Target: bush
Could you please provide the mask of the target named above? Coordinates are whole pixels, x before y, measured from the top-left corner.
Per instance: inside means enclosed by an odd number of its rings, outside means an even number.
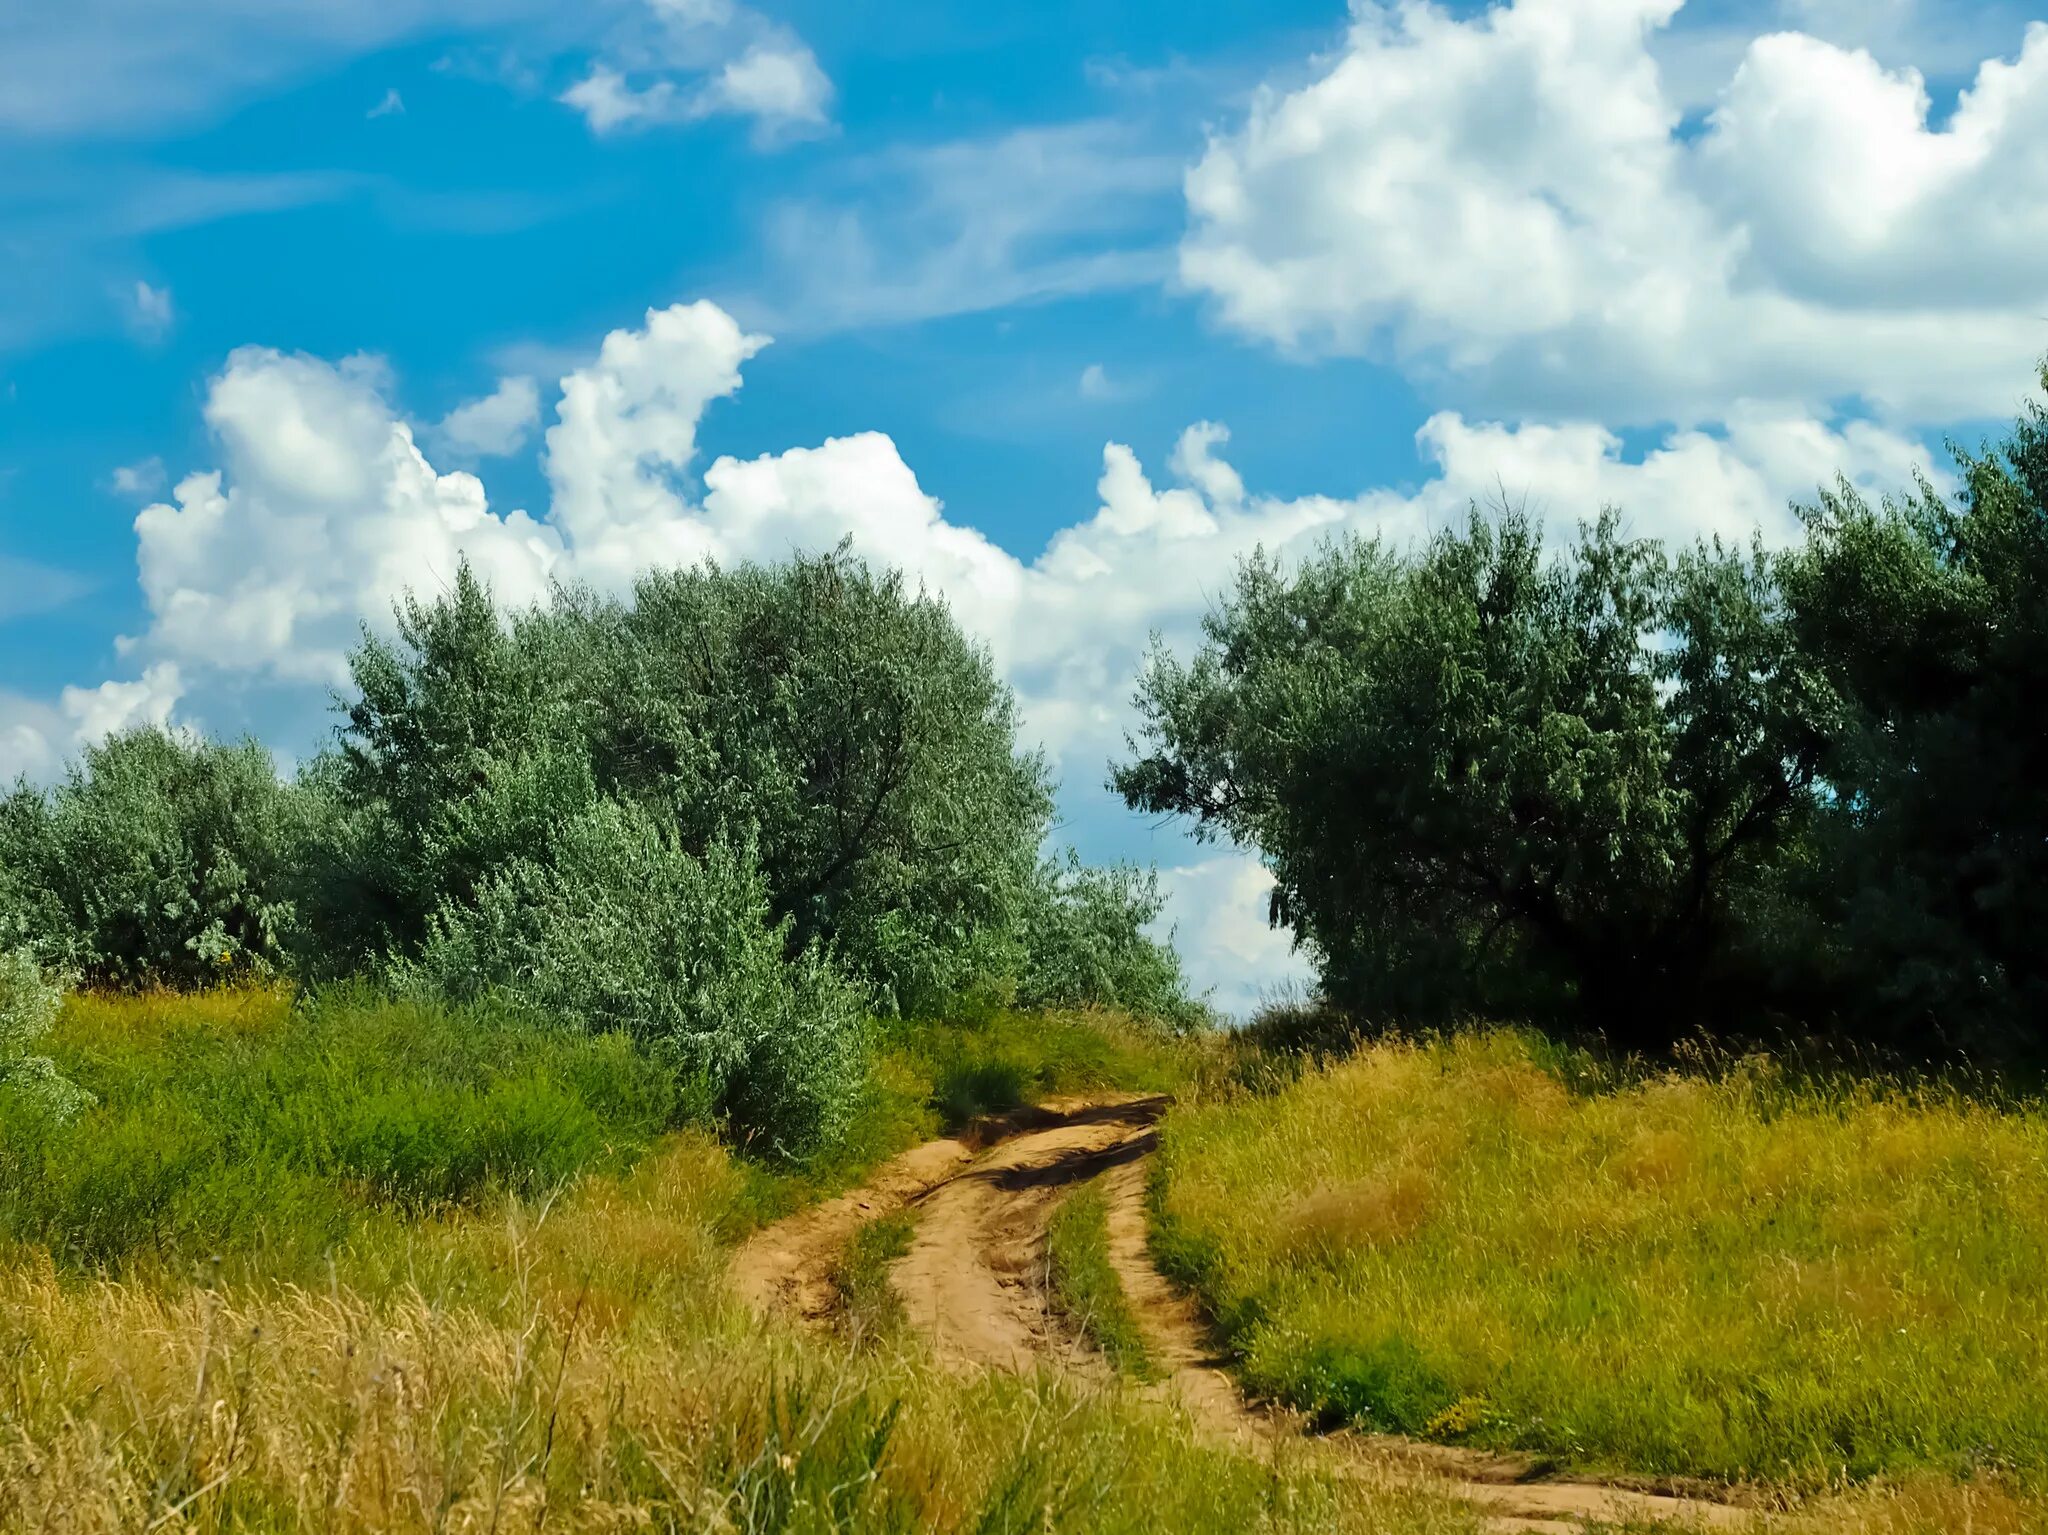
[[[394,967],[400,983],[469,997],[498,988],[540,1014],[569,1020],[592,1032],[619,1031],[647,1045],[702,1082],[713,1104],[740,1137],[770,1154],[796,1157],[833,1143],[843,1129],[862,1080],[864,1011],[858,991],[838,976],[814,947],[790,955],[791,924],[771,922],[761,873],[747,856],[720,843],[695,858],[647,811],[600,802],[558,830],[550,862],[515,857],[484,881],[471,905],[443,904],[418,959]]]
[[[1543,1016],[1601,1032],[1628,1048],[1658,1049],[1754,998],[1749,958],[1757,886],[1814,819],[1826,699],[1796,653],[1767,559],[1703,546],[1669,557],[1653,543],[1625,540],[1611,512],[1548,561],[1536,525],[1514,510],[1489,518],[1477,513],[1409,554],[1357,539],[1327,547],[1291,573],[1258,556],[1245,566],[1190,662],[1157,653],[1141,683],[1142,753],[1113,779],[1133,808],[1187,817],[1196,833],[1258,847],[1277,878],[1273,912],[1322,963],[1324,991],[1337,1003],[1393,1019],[1434,1025],[1472,1016]]]
[[[47,977],[33,955],[24,949],[0,951],[0,1086],[58,1121],[70,1119],[91,1102],[91,1096],[61,1076],[50,1058],[29,1053],[53,1025],[63,998],[63,987]]]
[[[1154,939],[1145,930],[1164,909],[1155,874],[1128,866],[1089,868],[1070,852],[1064,862],[1045,863],[1026,909],[1022,938],[1025,956],[1016,999],[1027,1007],[1103,1007],[1194,1029],[1207,1021],[1206,1010],[1187,996],[1178,956],[1170,943]]]
[[[62,964],[92,985],[202,985],[232,971],[270,972],[283,965],[297,919],[288,879],[322,812],[316,797],[279,779],[269,754],[253,740],[226,746],[148,726],[91,746],[47,795],[25,787],[14,792],[0,817],[7,835],[0,894],[1,941],[28,942],[46,963]]]
[[[556,827],[600,799],[642,807],[696,858],[723,842],[752,846],[771,922],[789,924],[791,952],[823,947],[892,1010],[927,1008],[990,969],[1012,941],[1051,806],[1042,763],[1016,747],[1013,697],[943,606],[841,552],[773,567],[700,568],[644,576],[628,604],[569,591],[506,622],[467,569],[443,598],[402,607],[396,641],[368,640],[350,660],[357,689],[338,752],[318,770],[352,810],[318,881],[317,921],[333,966],[417,951],[440,913],[469,903],[507,857],[544,861]]]

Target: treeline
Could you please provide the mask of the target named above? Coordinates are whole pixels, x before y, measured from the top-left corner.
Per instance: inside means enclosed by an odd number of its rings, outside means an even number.
[[[1272,912],[1319,962],[1328,1000],[1369,1021],[1439,1024],[1470,1018],[1528,1018],[1653,1051],[1691,1035],[1796,1031],[1930,1056],[2040,1059],[2048,1045],[2048,413],[2035,404],[1995,450],[1958,456],[1960,492],[1871,505],[1846,485],[1804,509],[1805,541],[1782,554],[1701,544],[1673,552],[1629,537],[1611,512],[1549,559],[1525,515],[1479,516],[1412,553],[1361,540],[1335,544],[1291,571],[1265,558],[1247,563],[1191,659],[1156,652],[1141,684],[1142,739],[1113,782],[1130,804],[1260,850],[1278,878]]]
[[[20,784],[0,805],[0,951],[27,951],[44,968],[98,987],[194,986],[254,971],[318,981],[362,974],[460,999],[489,990],[589,1030],[624,1031],[680,1063],[734,1134],[794,1154],[831,1142],[855,1104],[863,1070],[862,1029],[870,1014],[933,1012],[966,991],[1027,1005],[1112,1006],[1182,1025],[1198,1020],[1171,949],[1144,932],[1161,905],[1150,873],[1043,858],[1052,802],[1045,763],[1017,746],[1013,696],[942,606],[841,551],[777,566],[653,573],[624,601],[571,590],[508,618],[467,569],[439,599],[406,601],[391,639],[367,636],[352,655],[344,721],[331,748],[284,777],[263,748],[142,729],[91,748],[48,790]]]

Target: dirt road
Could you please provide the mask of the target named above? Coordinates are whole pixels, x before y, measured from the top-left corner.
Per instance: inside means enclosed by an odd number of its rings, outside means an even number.
[[[1283,1436],[1339,1474],[1406,1475],[1435,1482],[1485,1510],[1490,1527],[1504,1531],[1575,1531],[1592,1521],[1645,1521],[1697,1529],[1754,1528],[1758,1516],[1725,1503],[1588,1482],[1543,1478],[1529,1461],[1386,1437],[1348,1434],[1309,1436],[1295,1416],[1248,1403],[1212,1346],[1199,1310],[1155,1269],[1147,1252],[1143,1172],[1168,1101],[1158,1097],[1058,1104],[967,1138],[931,1142],[893,1160],[866,1187],[766,1229],[742,1247],[734,1260],[735,1284],[758,1310],[779,1306],[810,1320],[823,1318],[832,1304],[829,1270],[859,1223],[910,1204],[917,1212],[916,1240],[890,1274],[908,1315],[941,1363],[954,1368],[1030,1369],[1046,1362],[1107,1382],[1108,1372],[1048,1311],[1042,1283],[1045,1226],[1058,1199],[1080,1183],[1099,1178],[1108,1200],[1111,1258],[1163,1379],[1146,1391],[1179,1405],[1199,1433],[1257,1449]]]

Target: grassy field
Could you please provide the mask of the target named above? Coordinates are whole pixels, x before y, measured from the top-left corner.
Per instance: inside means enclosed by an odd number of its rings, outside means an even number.
[[[2048,1112],[2035,1103],[1999,1108],[1945,1090],[1799,1080],[1755,1061],[1717,1072],[1601,1082],[1584,1061],[1511,1032],[1419,1045],[1386,1044],[1264,1096],[1245,1095],[1172,1114],[1155,1180],[1161,1257],[1204,1295],[1254,1388],[1327,1418],[1450,1440],[1534,1450],[1574,1464],[1816,1487],[1882,1475],[2012,1487],[2026,1497],[2010,1528],[2035,1528],[2048,1478]]]
[[[723,1280],[729,1241],[762,1217],[764,1178],[688,1119],[689,1097],[602,1041],[565,1039],[506,1018],[450,1020],[357,997],[309,1010],[271,992],[182,999],[73,1000],[52,1047],[102,1103],[69,1131],[31,1122],[0,1101],[0,1485],[0,1529],[12,1531],[753,1531],[1328,1530],[1423,1535],[1474,1529],[1463,1509],[1417,1492],[1348,1483],[1199,1446],[1169,1412],[1039,1379],[950,1380],[908,1350],[875,1350],[767,1329],[739,1315]],[[1058,1073],[1029,1068],[1028,1027],[1012,1018],[925,1050],[903,1034],[891,1047],[898,1095],[990,1056],[1020,1065],[1026,1093]],[[124,1237],[157,1194],[174,1214]],[[781,1200],[830,1171],[811,1169],[775,1186]],[[1099,1047],[1111,1057],[1136,1047],[1112,1024]],[[927,1100],[890,1111],[944,1117],[956,1109]],[[507,1137],[503,1125],[538,1124],[549,1133]]]
[[[237,988],[193,995],[72,996],[47,1044],[62,1071],[94,1094],[98,1106],[68,1126],[0,1108],[0,1239],[40,1247],[73,1272],[161,1265],[181,1274],[199,1262],[233,1275],[303,1278],[320,1272],[334,1246],[383,1221],[484,1205],[508,1195],[541,1200],[587,1172],[626,1172],[662,1133],[708,1121],[700,1093],[620,1037],[594,1037],[542,1025],[491,1003],[462,1006],[396,1000],[353,987],[306,1000],[278,988]],[[853,1182],[879,1160],[966,1120],[1071,1091],[1165,1089],[1184,1076],[1196,1048],[1115,1018],[984,1010],[942,1023],[878,1023],[870,1077],[846,1143],[802,1166],[739,1162],[747,1195],[731,1220],[747,1226]]]

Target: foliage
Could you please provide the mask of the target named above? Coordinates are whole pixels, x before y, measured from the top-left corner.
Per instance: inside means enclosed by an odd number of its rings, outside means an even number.
[[[71,968],[89,985],[202,984],[230,972],[268,973],[283,963],[296,923],[291,869],[321,816],[316,798],[280,781],[268,753],[252,740],[230,746],[148,726],[91,745],[48,793],[19,786],[0,808],[6,842],[0,865],[0,940],[29,943],[45,961]]]
[[[1016,995],[1021,1005],[1037,1008],[1104,1007],[1193,1029],[1207,1022],[1206,1010],[1190,999],[1173,944],[1152,937],[1146,930],[1160,915],[1164,904],[1154,872],[1123,865],[1091,869],[1070,852],[1064,862],[1047,861],[1025,907],[1021,939],[1024,958]]]
[[[662,1129],[692,1112],[686,1085],[617,1035],[594,1036],[536,1025],[501,1006],[394,1001],[349,989],[295,1003],[283,990],[251,989],[180,995],[73,996],[47,1045],[60,1067],[99,1099],[68,1125],[0,1102],[0,1232],[46,1248],[67,1266],[127,1268],[141,1261],[180,1269],[216,1254],[278,1274],[300,1273],[386,1212],[420,1213],[474,1204],[504,1192],[545,1196],[587,1168],[624,1166]]]
[[[1197,833],[1257,846],[1277,876],[1273,910],[1321,960],[1330,997],[1380,1014],[1427,1020],[1500,1012],[1575,1015],[1625,1044],[1665,1044],[1741,980],[1743,891],[1811,814],[1824,706],[1796,665],[1763,559],[1702,546],[1669,561],[1651,544],[1625,541],[1607,515],[1550,563],[1526,517],[1512,511],[1443,535],[1405,559],[1375,542],[1340,542],[1289,574],[1264,557],[1249,561],[1190,663],[1156,652],[1138,696],[1148,753],[1117,771],[1114,783],[1133,807],[1188,817]],[[1641,1009],[1648,994],[1672,1005]]]
[[[2048,1154],[2048,1111],[2033,1101],[2000,1107],[1939,1086],[1795,1074],[1761,1057],[1721,1063],[1716,1070],[1606,1076],[1557,1047],[1525,1034],[1470,1032],[1425,1044],[1382,1043],[1277,1092],[1177,1111],[1164,1125],[1156,1249],[1197,1290],[1240,1355],[1247,1384],[1323,1417],[1648,1473],[1827,1483],[1915,1469],[1964,1478],[1996,1467],[2037,1491],[2048,1484],[2048,1372],[2040,1351],[2008,1344],[2038,1330],[2048,1288],[2038,1257],[2048,1233],[2036,1172]]]
[[[890,1283],[889,1268],[909,1252],[915,1236],[915,1215],[905,1207],[863,1221],[853,1232],[831,1275],[837,1304],[837,1320],[847,1335],[858,1342],[876,1341],[900,1329],[905,1317],[902,1299]]]
[[[2048,1047],[2048,961],[2038,937],[2048,924],[2048,574],[2048,412],[2035,402],[2001,447],[1959,456],[1962,491],[1952,504],[1923,483],[1916,499],[1873,507],[1846,485],[1808,510],[1808,546],[1787,567],[1787,589],[1801,642],[1845,701],[1845,721],[1826,763],[1838,799],[1825,850],[1808,883],[1833,954],[1825,982],[1835,1005],[1853,1010],[1890,1041],[2000,1053]]]
[[[568,1020],[594,1033],[625,1033],[706,1086],[711,1100],[745,1142],[778,1155],[801,1156],[837,1139],[852,1109],[863,1071],[861,997],[813,948],[787,959],[789,920],[771,924],[763,877],[747,856],[719,843],[695,858],[648,811],[601,801],[555,830],[550,860],[511,856],[483,880],[469,905],[444,902],[418,959],[397,965],[399,980],[463,998],[499,989],[544,1016]]]
[[[91,1103],[91,1095],[63,1077],[48,1057],[29,1053],[49,1033],[63,1001],[64,987],[47,977],[33,954],[24,949],[0,950],[0,1088],[56,1122],[69,1121]]]
[[[700,568],[644,576],[627,604],[570,591],[505,623],[469,571],[437,602],[405,604],[396,641],[366,639],[351,661],[357,690],[336,760],[323,770],[358,817],[332,866],[320,910],[340,956],[411,952],[439,913],[472,901],[494,868],[514,854],[543,862],[558,828],[600,798],[638,806],[667,825],[684,851],[700,857],[716,843],[751,846],[791,955],[821,946],[894,1007],[927,1006],[996,966],[1031,882],[1049,805],[1042,764],[1015,750],[1012,697],[940,603],[905,591],[899,575],[877,576],[844,551],[774,567]]]

